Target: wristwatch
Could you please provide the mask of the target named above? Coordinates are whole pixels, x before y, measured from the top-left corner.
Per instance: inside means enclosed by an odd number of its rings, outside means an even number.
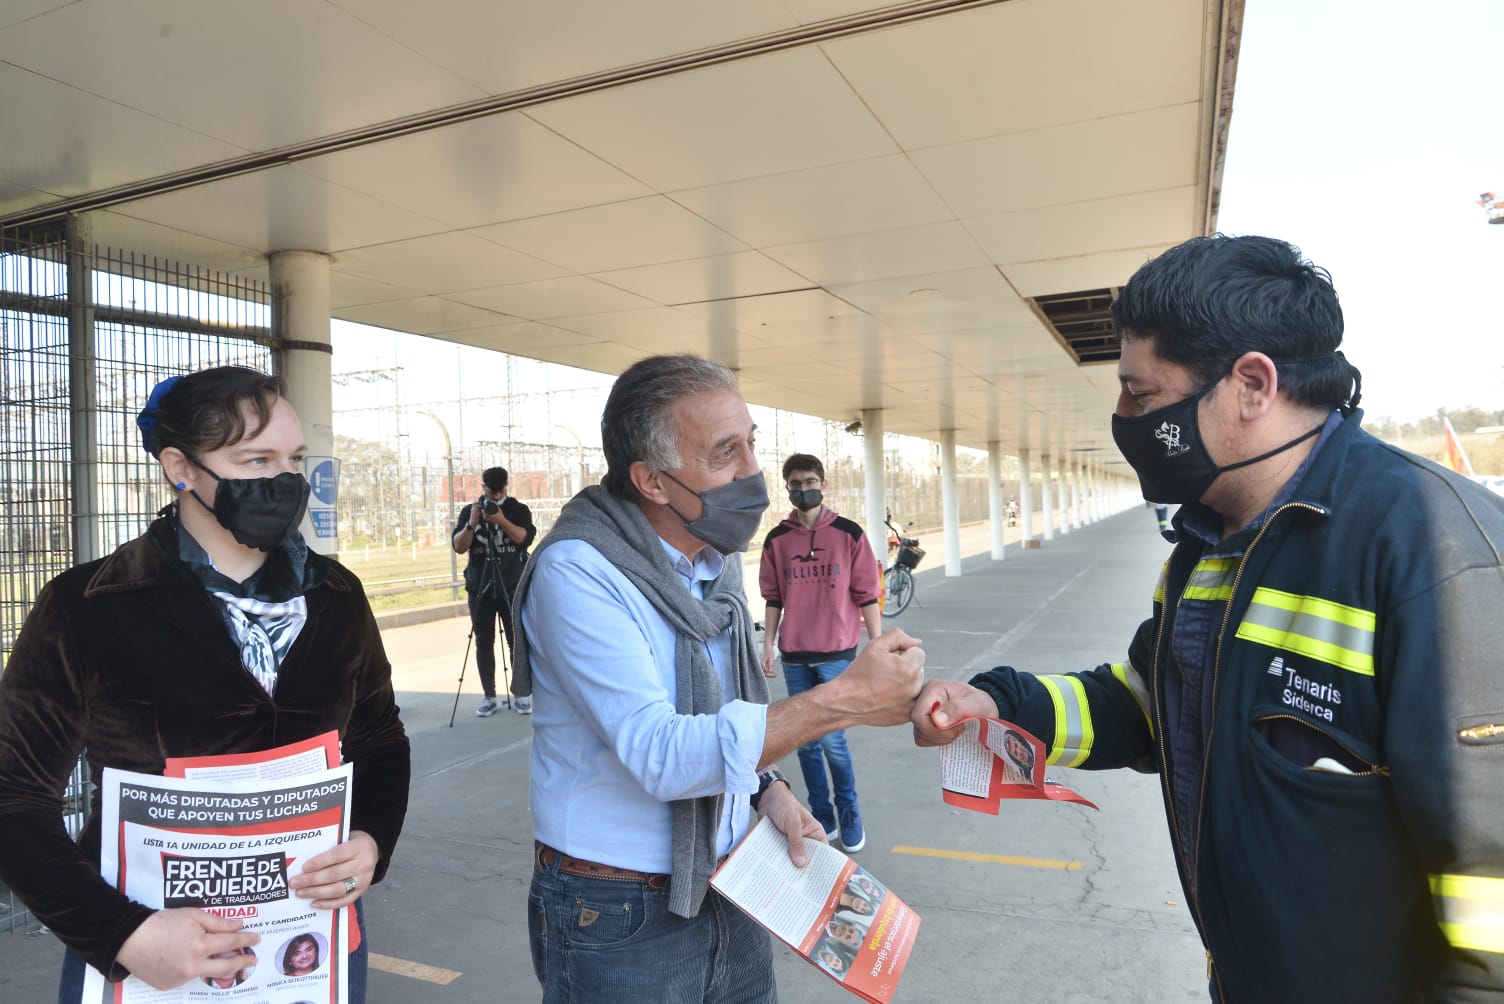
[[[759,786],[758,790],[750,799],[750,804],[754,811],[758,810],[759,800],[763,793],[775,783],[781,782],[788,786],[788,781],[777,768],[770,768],[758,773]]]

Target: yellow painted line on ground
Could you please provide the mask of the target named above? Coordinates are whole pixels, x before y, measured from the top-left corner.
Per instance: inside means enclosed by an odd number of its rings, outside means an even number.
[[[1055,870],[1074,871],[1082,870],[1083,864],[1078,861],[1065,861],[980,853],[956,851],[899,845],[892,848],[893,853],[949,859],[1013,865]]]
[[[446,986],[461,976],[461,972],[382,955],[372,952],[368,957],[370,968],[397,975]]]

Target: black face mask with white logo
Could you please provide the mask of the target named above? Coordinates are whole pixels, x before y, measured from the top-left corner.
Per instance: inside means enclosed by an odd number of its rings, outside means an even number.
[[[1118,448],[1138,476],[1144,499],[1158,503],[1188,504],[1199,501],[1214,481],[1223,473],[1251,465],[1279,454],[1318,434],[1322,425],[1272,450],[1249,459],[1219,466],[1211,458],[1199,433],[1198,404],[1221,381],[1213,381],[1187,398],[1139,416],[1125,418],[1115,414],[1111,417],[1112,434]]]

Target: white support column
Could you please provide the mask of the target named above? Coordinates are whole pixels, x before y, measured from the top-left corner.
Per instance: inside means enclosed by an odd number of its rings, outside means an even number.
[[[865,483],[865,529],[869,543],[880,566],[887,564],[887,531],[884,521],[886,510],[885,468],[883,415],[881,409],[866,409],[861,414],[864,449]]]
[[[1033,495],[1032,474],[1029,449],[1025,447],[1020,450],[1020,485],[1018,501],[1020,510],[1021,547],[1027,549],[1033,539]]]
[[[1057,488],[1059,499],[1059,517],[1060,535],[1065,536],[1071,532],[1070,509],[1070,463],[1067,436],[1062,428],[1057,453],[1059,460],[1057,483]]]
[[[1054,488],[1052,480],[1052,445],[1050,435],[1050,415],[1046,412],[1040,416],[1040,437],[1043,448],[1040,460],[1041,491],[1042,539],[1045,543],[1054,540]]]
[[[1095,521],[1092,511],[1092,507],[1095,494],[1092,477],[1093,465],[1094,461],[1088,460],[1082,462],[1080,470],[1081,484],[1080,493],[1082,521],[1084,525],[1089,525]]]
[[[1004,520],[1004,500],[1002,484],[1003,456],[1000,441],[993,440],[988,443],[988,480],[989,523],[992,561],[1003,560],[1005,556]]]
[[[1057,454],[1059,458],[1058,476],[1056,483],[1059,511],[1059,532],[1060,536],[1068,535],[1071,531],[1069,513],[1070,503],[1069,462],[1063,442]]]
[[[958,497],[956,459],[956,438],[954,429],[944,429],[940,434],[942,512],[945,549],[945,573],[947,577],[959,577],[962,573],[960,550]]]
[[[269,257],[273,335],[280,348],[280,373],[287,382],[289,399],[298,413],[310,457],[334,457],[334,437],[332,419],[332,350],[330,342],[330,257],[318,252],[290,250],[274,252]],[[333,554],[339,550],[337,536],[321,535],[306,517],[302,529],[310,548],[318,553]]]
[[[1052,463],[1047,455],[1041,461],[1041,509],[1043,524],[1041,537],[1043,541],[1047,542],[1055,540],[1054,516],[1055,496],[1052,474]]]
[[[1098,463],[1095,459],[1088,463],[1087,472],[1087,519],[1094,524],[1102,518],[1101,498],[1102,483]]]
[[[1069,516],[1069,459],[1067,447],[1067,434],[1062,424],[1057,426],[1058,439],[1054,453],[1058,464],[1055,488],[1057,496],[1058,518],[1058,534],[1063,537],[1071,532]]]
[[[1081,529],[1083,525],[1082,515],[1083,467],[1081,461],[1076,460],[1071,463],[1070,469],[1071,489],[1071,517],[1073,529]]]

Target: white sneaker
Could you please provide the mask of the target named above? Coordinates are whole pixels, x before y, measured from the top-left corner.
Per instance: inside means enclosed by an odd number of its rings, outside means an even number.
[[[475,714],[479,717],[489,717],[495,712],[498,706],[497,702],[492,698],[486,697],[479,705],[476,709]]]
[[[515,711],[520,715],[532,715],[532,702],[530,697],[515,697],[513,703]]]

